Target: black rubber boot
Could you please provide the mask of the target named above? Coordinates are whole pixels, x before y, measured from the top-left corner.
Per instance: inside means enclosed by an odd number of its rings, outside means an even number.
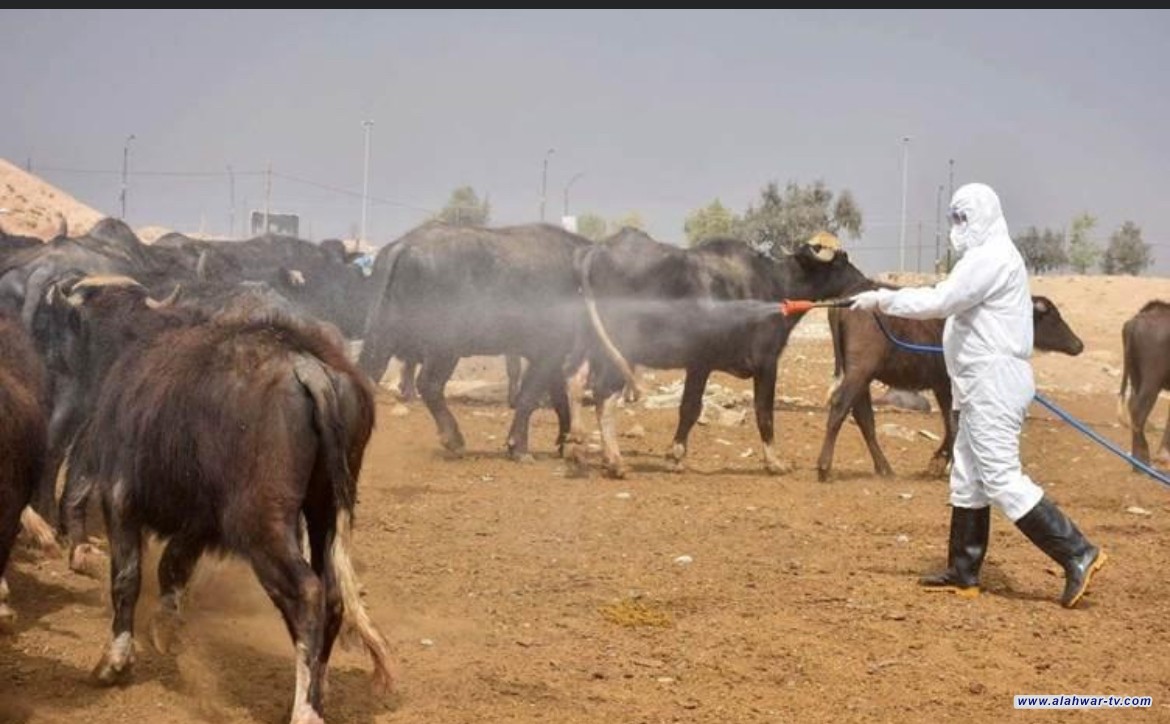
[[[964,597],[976,597],[979,593],[979,573],[988,547],[991,508],[987,507],[974,509],[970,508],[952,507],[947,568],[942,572],[922,577],[919,582],[929,591],[952,592]]]
[[[1048,498],[1044,497],[1035,507],[1016,522],[1017,527],[1038,547],[1046,554],[1062,566],[1065,572],[1066,582],[1060,603],[1070,609],[1077,604],[1085,592],[1095,572],[1103,566],[1106,560],[1106,554],[1088,541],[1069,518]]]

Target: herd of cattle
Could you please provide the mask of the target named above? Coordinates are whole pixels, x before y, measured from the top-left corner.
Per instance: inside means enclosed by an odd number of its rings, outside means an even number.
[[[73,569],[91,572],[96,554],[85,526],[88,501],[96,493],[107,526],[114,629],[93,676],[104,684],[125,680],[133,664],[133,617],[139,591],[143,533],[152,531],[168,541],[159,563],[160,607],[149,626],[152,644],[166,650],[192,569],[204,551],[232,552],[248,560],[286,622],[297,656],[293,722],[321,721],[326,666],[342,625],[353,627],[373,659],[376,683],[391,685],[387,643],[363,608],[350,557],[350,530],[363,454],[374,424],[374,387],[395,357],[436,422],[441,445],[457,454],[465,442],[443,392],[460,358],[476,355],[508,355],[513,415],[506,448],[516,460],[529,458],[529,417],[548,398],[559,420],[559,452],[585,466],[580,401],[588,384],[596,410],[606,474],[625,475],[613,411],[623,388],[637,392],[636,366],[686,370],[678,423],[667,458],[681,468],[709,375],[716,370],[753,380],[755,416],[768,472],[787,470],[775,449],[774,406],[779,358],[799,318],[778,313],[781,299],[837,299],[874,286],[830,237],[821,235],[776,260],[735,239],[714,239],[684,250],[628,228],[600,244],[544,223],[491,230],[426,223],[381,250],[367,274],[338,243],[269,236],[236,242],[210,242],[172,233],[147,246],[121,221],[106,219],[82,236],[42,241],[0,234],[0,574],[20,528],[55,519]],[[930,467],[945,472],[954,438],[949,381],[941,358],[897,350],[882,329],[911,343],[939,345],[943,325],[836,308],[829,316],[838,373],[817,472],[828,480],[837,435],[848,412],[856,419],[879,475],[893,474],[875,436],[870,384],[875,378],[897,388],[934,391],[947,431]],[[1170,304],[1152,301],[1124,326],[1123,398],[1129,384],[1134,455],[1150,460],[1143,428],[1160,390],[1170,388]],[[1035,297],[1035,347],[1076,355],[1084,348],[1050,299]],[[357,364],[346,354],[346,340],[362,341]],[[0,580],[0,616],[7,614],[6,589]],[[65,464],[64,489],[56,494],[59,469]],[[1170,454],[1170,440],[1163,438],[1159,454]]]

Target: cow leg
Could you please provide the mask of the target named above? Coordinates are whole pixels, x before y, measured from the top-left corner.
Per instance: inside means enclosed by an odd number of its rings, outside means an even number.
[[[1139,387],[1135,384],[1134,391],[1129,400],[1129,410],[1131,417],[1132,447],[1132,455],[1143,463],[1150,464],[1150,454],[1145,431],[1145,425],[1157,399],[1158,389],[1152,385]],[[1139,470],[1135,467],[1135,471]]]
[[[49,421],[45,460],[42,477],[33,494],[31,505],[35,511],[45,519],[51,521],[56,508],[56,485],[59,472],[77,426],[76,406],[71,400],[80,393],[72,389],[72,383],[62,383],[69,385],[66,389],[54,395],[54,408]],[[63,531],[60,521],[58,521],[59,530]]]
[[[582,474],[586,471],[585,435],[583,425],[583,401],[589,373],[589,364],[586,360],[575,371],[568,375],[566,382],[566,394],[569,407],[569,416],[570,428],[562,450],[563,457],[568,460],[575,474]]]
[[[928,464],[927,473],[933,477],[945,477],[952,459],[956,430],[955,420],[952,409],[952,397],[951,388],[949,382],[934,389],[933,392],[940,409],[940,413],[943,417],[944,431],[943,440]]]
[[[15,485],[0,485],[0,574],[7,570],[7,563],[20,528],[21,514],[27,503],[31,490],[28,484],[23,481]],[[0,577],[0,630],[9,630],[16,619],[15,612],[7,606],[8,588],[6,581]]]
[[[293,640],[296,656],[296,685],[290,721],[294,724],[323,724],[322,658],[326,617],[326,603],[323,583],[300,554],[296,541],[294,520],[289,520],[282,530],[260,537],[250,555],[252,567],[265,590],[282,615]]]
[[[332,562],[332,550],[335,534],[335,516],[332,507],[319,506],[311,508],[307,505],[305,513],[311,556],[311,568],[323,584],[324,606],[324,618],[321,648],[319,656],[322,700],[327,695],[328,673],[327,667],[335,643],[343,624],[344,606],[341,590]]]
[[[853,407],[860,386],[855,376],[851,377],[837,377],[830,394],[828,416],[825,435],[817,464],[819,482],[827,482],[831,476],[832,463],[835,453],[835,445],[846,416]],[[874,461],[876,470],[877,464],[876,457]]]
[[[517,408],[518,397],[521,386],[522,362],[521,357],[513,355],[507,355],[505,358],[508,387],[507,399],[509,406],[513,409]]]
[[[141,572],[141,529],[139,523],[128,516],[119,489],[126,484],[120,481],[114,484],[115,491],[103,487],[102,502],[103,512],[109,537],[111,554],[110,565],[111,595],[114,613],[112,639],[91,674],[100,685],[112,685],[128,679],[134,660],[133,630],[135,606],[140,592]]]
[[[181,601],[186,586],[205,548],[205,541],[202,536],[180,535],[168,541],[159,563],[158,572],[160,597],[159,606],[150,623],[150,637],[155,650],[163,654],[171,653],[181,621]]]
[[[671,469],[675,471],[685,470],[685,459],[687,451],[687,441],[690,432],[702,414],[702,398],[711,370],[707,368],[688,368],[685,377],[684,388],[679,410],[679,419],[672,445],[666,456]]]
[[[68,555],[69,567],[75,572],[88,577],[99,579],[106,564],[106,555],[89,541],[86,525],[89,501],[93,488],[93,479],[72,467],[67,470],[65,485],[60,503],[59,525],[64,529],[69,549]]]
[[[558,421],[558,435],[556,441],[559,456],[564,456],[564,450],[572,432],[573,413],[566,385],[566,379],[562,374],[554,373],[550,376],[549,389],[551,402]]]
[[[531,462],[532,458],[528,450],[528,435],[531,415],[538,405],[541,397],[546,391],[552,391],[555,399],[557,391],[552,388],[559,384],[560,396],[565,397],[564,381],[561,375],[561,360],[553,357],[530,363],[529,367],[522,380],[516,402],[516,408],[507,441],[507,447],[510,458],[524,462]],[[565,400],[564,413],[567,417],[567,400]],[[557,412],[560,419],[561,412]]]
[[[458,356],[427,356],[423,363],[418,385],[420,394],[436,423],[442,446],[449,451],[461,456],[465,448],[465,442],[455,418],[447,405],[444,394],[444,388],[454,371],[458,362]]]
[[[400,377],[398,385],[399,394],[403,401],[412,401],[418,399],[418,391],[416,385],[416,376],[418,368],[418,362],[414,360],[404,359],[401,365]]]
[[[757,423],[762,443],[762,454],[766,471],[772,474],[786,474],[793,469],[792,463],[778,459],[774,450],[774,411],[775,389],[777,374],[777,357],[772,357],[770,363],[762,369],[758,369],[753,379],[754,403]]]
[[[8,605],[9,591],[9,587],[5,578],[0,577],[0,632],[7,633],[11,633],[14,624],[16,620],[16,612]]]
[[[1156,464],[1163,465],[1170,465],[1170,414],[1168,414],[1167,422],[1159,445],[1153,459]]]
[[[868,383],[857,396],[852,408],[852,414],[861,432],[874,464],[875,473],[883,477],[891,477],[895,474],[879,444],[876,434],[876,424],[870,387]]]

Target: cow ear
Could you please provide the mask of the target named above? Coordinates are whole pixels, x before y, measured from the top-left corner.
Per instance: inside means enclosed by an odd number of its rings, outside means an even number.
[[[1040,298],[1034,298],[1033,303],[1034,313],[1042,315],[1047,314],[1050,310],[1047,300]]]

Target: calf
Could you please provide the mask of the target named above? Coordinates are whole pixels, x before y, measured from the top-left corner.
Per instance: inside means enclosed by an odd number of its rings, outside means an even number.
[[[42,364],[30,337],[18,318],[0,313],[0,625],[7,625],[15,616],[5,601],[8,591],[3,578],[13,545],[20,526],[22,511],[29,502],[45,465],[47,392]]]
[[[1133,393],[1128,398],[1128,416],[1122,415],[1122,421],[1132,429],[1132,455],[1146,464],[1150,464],[1150,452],[1145,433],[1145,426],[1161,391],[1170,389],[1170,303],[1156,300],[1149,302],[1135,315],[1124,323],[1122,333],[1124,362],[1118,405],[1126,402],[1128,384],[1132,381]],[[1155,460],[1161,464],[1170,464],[1170,418],[1156,452]]]
[[[950,462],[955,433],[955,424],[951,414],[951,383],[942,355],[908,351],[897,348],[878,325],[879,320],[895,339],[917,345],[941,346],[945,320],[914,320],[889,316],[882,313],[838,308],[829,310],[829,324],[832,336],[837,376],[830,397],[827,427],[817,466],[819,480],[829,480],[837,436],[848,412],[852,411],[879,475],[890,476],[894,473],[877,440],[870,384],[875,379],[895,388],[910,390],[932,390],[943,418],[945,435],[928,468],[928,474],[936,476],[944,474]],[[1083,350],[1083,343],[1067,325],[1056,306],[1046,297],[1033,296],[1034,345],[1036,349],[1061,352],[1075,356]]]
[[[835,296],[865,280],[832,238],[832,245],[802,244],[795,253],[776,260],[756,251],[743,242],[731,239],[711,239],[687,250],[656,241],[642,233],[628,229],[579,255],[579,275],[596,338],[590,350],[593,394],[601,430],[605,471],[620,478],[624,473],[613,417],[617,394],[626,383],[637,389],[631,364],[661,369],[684,368],[686,373],[678,425],[668,459],[674,468],[682,468],[689,433],[701,414],[703,393],[709,376],[715,369],[753,380],[756,421],[763,445],[763,460],[768,472],[783,473],[790,468],[775,456],[773,420],[778,359],[799,317],[784,318],[777,303],[785,299],[821,299]]]
[[[160,610],[150,625],[152,643],[165,652],[178,619],[181,595],[200,556],[207,551],[230,552],[247,559],[284,619],[296,648],[296,687],[291,718],[294,723],[320,722],[326,669],[343,617],[355,627],[374,662],[376,684],[390,687],[387,644],[364,610],[349,553],[358,474],[374,420],[373,393],[366,379],[319,327],[274,313],[264,319],[210,319],[193,309],[150,308],[142,288],[88,285],[84,280],[68,290],[51,289],[48,305],[58,341],[90,372],[86,382],[96,388],[95,403],[69,454],[66,500],[84,499],[77,490],[93,485],[99,493],[110,540],[113,637],[92,674],[100,684],[123,682],[133,663],[134,610],[139,591],[143,534],[151,531],[167,541],[159,563]],[[299,547],[298,520],[304,516],[311,560],[306,562]],[[79,510],[66,506],[65,517],[75,544]]]

